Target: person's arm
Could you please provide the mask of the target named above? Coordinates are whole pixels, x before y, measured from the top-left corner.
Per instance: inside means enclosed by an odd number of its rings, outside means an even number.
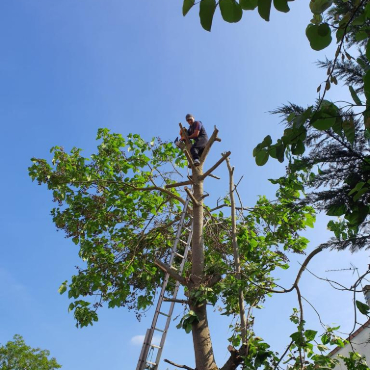
[[[194,139],[198,137],[200,132],[200,123],[197,121],[196,120],[193,124],[194,126],[194,130],[193,134],[189,136],[189,139]]]

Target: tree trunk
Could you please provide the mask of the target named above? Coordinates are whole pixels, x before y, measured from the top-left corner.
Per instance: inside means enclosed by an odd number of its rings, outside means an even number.
[[[203,234],[203,206],[202,202],[203,190],[203,181],[199,181],[198,178],[202,173],[202,166],[200,166],[195,170],[193,170],[193,178],[194,182],[193,189],[193,194],[198,203],[193,205],[193,227],[192,250],[192,273],[191,277],[192,285],[196,290],[200,285],[204,275],[204,257]],[[190,306],[190,307],[198,317],[199,321],[197,323],[193,323],[192,330],[196,367],[197,370],[217,370],[218,368],[215,362],[209,328],[207,317],[207,308],[206,304],[199,305],[195,304]]]
[[[235,270],[237,279],[240,280],[241,278],[240,257],[239,254],[239,245],[238,247],[236,232],[237,232],[236,223],[236,214],[234,194],[234,178],[233,180],[234,167],[231,167],[230,162],[228,157],[226,160],[229,173],[229,191],[231,206],[232,233],[232,241],[234,257]],[[240,287],[238,297],[239,303],[239,307],[241,330],[242,343],[244,346],[247,342],[247,336],[246,319],[245,312],[244,297],[242,289]]]

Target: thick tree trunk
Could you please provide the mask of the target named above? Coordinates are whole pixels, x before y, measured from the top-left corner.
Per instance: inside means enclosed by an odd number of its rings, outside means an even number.
[[[192,250],[192,273],[191,277],[192,283],[195,289],[199,287],[204,275],[204,257],[203,234],[203,207],[202,203],[203,189],[203,181],[199,181],[198,178],[202,173],[202,167],[200,166],[195,170],[193,170],[193,178],[194,182],[193,189],[193,194],[199,205],[194,204],[193,211],[193,227]],[[193,324],[192,329],[196,368],[198,370],[217,370],[218,368],[215,362],[209,328],[207,317],[207,308],[206,304],[198,305],[190,305],[190,307],[198,317],[199,321]]]

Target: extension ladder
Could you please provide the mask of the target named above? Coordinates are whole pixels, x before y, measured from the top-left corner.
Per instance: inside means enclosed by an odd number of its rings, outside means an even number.
[[[162,307],[164,302],[166,302],[165,298],[170,298],[175,300],[177,296],[180,284],[177,280],[174,284],[174,288],[171,297],[165,297],[166,288],[169,283],[170,277],[168,273],[166,273],[161,290],[153,319],[150,329],[147,330],[136,370],[158,370],[158,367],[165,342],[167,333],[169,328],[174,308],[175,302],[173,301],[170,302],[170,307],[168,312],[163,312]],[[169,265],[172,269],[176,270],[179,275],[182,274],[189,250],[193,232],[192,225],[192,220],[190,228],[185,226],[188,206],[191,198],[188,195],[183,209],[171,253]],[[153,342],[154,331],[160,333],[161,337],[160,344],[156,346]],[[166,317],[164,328],[157,327],[159,315]],[[156,350],[156,358],[154,362],[148,359],[150,352],[154,353]],[[178,253],[178,247],[179,243],[184,244],[184,250],[183,254]],[[182,259],[179,267],[174,266],[175,259],[176,257]],[[188,240],[183,240],[184,236]]]

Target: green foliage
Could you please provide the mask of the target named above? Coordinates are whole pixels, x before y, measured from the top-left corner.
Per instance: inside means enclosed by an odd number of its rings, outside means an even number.
[[[331,34],[331,30],[328,24],[327,23],[323,23],[319,25],[315,24],[309,24],[306,29],[306,35],[310,43],[311,48],[317,51],[321,50],[329,46],[332,40]]]
[[[185,16],[194,5],[195,1],[196,0],[184,0],[183,5],[183,16]]]
[[[361,356],[359,353],[351,352],[350,352],[348,357],[343,356],[339,356],[343,361],[345,364],[348,370],[369,370],[369,368],[366,362],[366,358]]]
[[[187,334],[191,332],[193,323],[195,323],[199,322],[199,318],[198,317],[194,312],[194,311],[191,310],[181,318],[180,322],[176,327],[179,329],[184,329]]]
[[[162,275],[153,263],[156,258],[166,259],[167,246],[171,241],[173,231],[172,226],[180,206],[178,194],[175,190],[161,191],[162,187],[154,185],[158,181],[172,183],[171,176],[173,165],[184,167],[184,156],[170,143],[163,143],[156,139],[146,142],[137,135],[130,134],[126,139],[118,134],[112,134],[106,129],[99,129],[97,138],[100,142],[97,153],[88,158],[81,156],[81,149],[73,148],[69,154],[60,147],[52,148],[53,157],[50,164],[44,159],[32,159],[33,164],[29,169],[30,177],[40,184],[44,183],[52,192],[56,206],[52,210],[53,221],[79,248],[79,255],[82,260],[82,265],[69,283],[65,281],[58,290],[61,294],[68,290],[68,297],[76,300],[70,307],[77,321],[77,326],[87,326],[98,320],[96,310],[106,302],[110,308],[122,306],[136,310],[143,309],[151,304]],[[89,302],[89,297],[100,296],[100,301]]]
[[[205,30],[210,31],[212,26],[213,17],[216,9],[216,1],[214,0],[202,0],[200,3],[200,8],[199,12],[200,20],[202,26]]]
[[[49,350],[42,350],[38,348],[34,349],[27,345],[21,335],[15,335],[12,342],[11,340],[4,345],[0,346],[0,370],[19,370],[23,369],[32,370],[52,370],[61,368],[62,366],[58,364],[55,358],[49,358],[50,354]]]
[[[358,309],[362,314],[367,315],[369,314],[370,309],[368,305],[363,303],[360,301],[356,300],[356,305]]]
[[[243,12],[241,7],[239,3],[234,0],[220,0],[219,3],[221,14],[224,20],[230,23],[232,23],[239,22],[242,17]]]

